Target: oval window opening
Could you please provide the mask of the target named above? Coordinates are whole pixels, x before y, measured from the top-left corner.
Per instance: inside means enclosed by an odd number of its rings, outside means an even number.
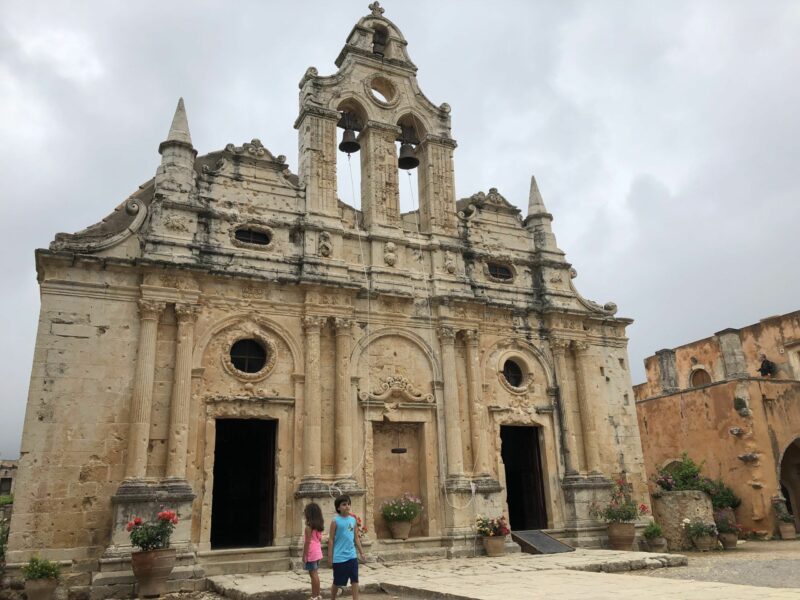
[[[269,234],[263,231],[248,229],[237,229],[235,232],[235,238],[239,241],[246,243],[260,245],[267,245],[270,243],[271,239]]]
[[[489,263],[488,266],[489,274],[493,277],[497,279],[505,280],[509,280],[513,279],[513,273],[510,267],[501,264],[495,263]]]
[[[523,373],[522,369],[518,363],[510,359],[505,362],[503,369],[503,376],[510,385],[514,387],[521,387],[523,382]]]
[[[244,339],[236,342],[231,346],[230,355],[231,362],[236,369],[245,373],[257,373],[265,366],[267,358],[267,354],[265,349],[262,344],[255,340],[251,339]]]

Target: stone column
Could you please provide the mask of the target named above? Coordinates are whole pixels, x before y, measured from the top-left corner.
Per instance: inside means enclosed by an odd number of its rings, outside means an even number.
[[[192,359],[194,326],[197,313],[197,307],[190,304],[175,304],[175,311],[178,323],[176,355],[173,379],[173,386],[170,410],[169,449],[167,460],[166,476],[170,479],[185,479],[188,444],[189,414],[191,397]]]
[[[679,390],[678,386],[675,351],[670,349],[662,349],[655,352],[659,362],[661,393],[671,393]]]
[[[589,373],[590,369],[588,352],[590,345],[585,342],[574,342],[573,347],[576,361],[578,402],[581,418],[581,424],[587,472],[596,476],[601,474],[594,405],[589,397],[590,379]]]
[[[140,328],[136,367],[129,419],[130,421],[125,479],[143,479],[146,473],[154,376],[157,334],[159,319],[165,307],[165,303],[141,298],[138,303],[140,315]]]
[[[307,212],[334,216],[338,215],[336,159],[337,145],[337,122],[340,117],[338,111],[308,106],[303,108],[294,126],[299,132],[299,179],[305,185],[307,208]]]
[[[323,319],[317,316],[307,316],[302,320],[305,331],[305,375],[303,449],[303,480],[319,480],[321,476],[321,399],[320,376],[320,330]]]
[[[456,228],[455,187],[454,178],[453,151],[456,146],[455,140],[428,135],[416,148],[417,156],[420,160],[418,185],[419,191],[420,224],[422,232],[454,232]]]
[[[440,327],[438,331],[441,346],[441,350],[444,390],[444,402],[445,436],[447,452],[447,478],[463,478],[463,452],[460,429],[459,401],[457,391],[454,339],[456,334],[451,327]]]
[[[488,452],[486,434],[486,426],[485,409],[482,405],[481,400],[482,382],[479,361],[479,351],[478,346],[479,336],[476,330],[465,330],[464,335],[466,344],[467,356],[466,366],[467,374],[468,397],[473,463],[473,474],[478,476],[489,477]]]
[[[350,363],[352,320],[344,318],[335,318],[336,360],[335,399],[335,463],[337,478],[352,478],[352,426],[353,414],[349,367]]]
[[[566,353],[570,340],[552,339],[550,345],[554,358],[559,397],[562,415],[565,468],[566,475],[576,475],[580,467],[580,457],[578,451],[577,434],[579,426],[576,422],[574,409],[575,404],[567,385],[568,375],[568,370],[566,358]]]
[[[361,199],[365,225],[369,227],[373,225],[395,226],[400,224],[399,191],[396,140],[401,132],[399,127],[369,121],[366,128],[362,131],[360,138],[362,144],[361,159]]]

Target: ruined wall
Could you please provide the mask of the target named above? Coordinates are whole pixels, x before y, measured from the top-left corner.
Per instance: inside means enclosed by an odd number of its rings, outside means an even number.
[[[738,521],[749,528],[771,531],[774,524],[770,504],[771,497],[779,493],[779,465],[784,452],[800,432],[800,382],[784,383],[758,379],[749,379],[715,384],[675,394],[636,402],[647,473],[653,474],[686,451],[696,462],[703,462],[703,473],[712,478],[722,478],[744,500],[736,512]],[[736,411],[734,398],[746,400],[748,410]]]

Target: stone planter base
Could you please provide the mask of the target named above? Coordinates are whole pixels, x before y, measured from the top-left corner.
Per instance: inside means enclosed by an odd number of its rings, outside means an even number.
[[[58,579],[36,579],[34,580],[29,580],[25,582],[25,592],[28,600],[50,600],[52,597],[54,592],[58,585]]]
[[[738,537],[736,533],[720,533],[718,536],[719,540],[722,544],[723,550],[732,550],[736,549],[738,542]]]
[[[635,537],[635,524],[631,523],[608,523],[608,532],[609,542],[612,549],[631,551],[633,548],[633,544]]]
[[[796,529],[794,523],[784,522],[779,522],[779,528],[780,536],[782,540],[791,540],[796,539],[797,534]]]
[[[505,536],[484,536],[482,539],[483,545],[487,555],[488,556],[492,557],[505,556]]]
[[[647,548],[649,552],[659,553],[663,553],[668,552],[668,543],[665,537],[657,537],[655,538],[651,538],[646,540]]]
[[[717,538],[713,536],[699,536],[692,538],[692,542],[699,551],[709,551],[717,547]]]
[[[389,521],[388,525],[393,539],[405,540],[409,538],[412,525],[411,521]]]
[[[139,588],[139,598],[154,598],[164,594],[166,580],[174,568],[176,557],[176,550],[172,548],[135,552],[131,556],[131,566]]]

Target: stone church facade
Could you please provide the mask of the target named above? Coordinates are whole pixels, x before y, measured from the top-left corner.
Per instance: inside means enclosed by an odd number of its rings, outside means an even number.
[[[303,505],[320,501],[329,520],[335,495],[346,491],[370,530],[364,542],[369,555],[474,553],[474,516],[508,514],[513,529],[546,529],[572,543],[603,544],[604,528],[589,516],[589,503],[607,496],[612,478],[623,476],[633,483],[638,500],[647,501],[647,488],[627,356],[626,319],[615,316],[615,304],[598,305],[581,297],[572,283],[576,274],[555,242],[549,215],[533,178],[526,216],[494,188],[457,201],[449,105],[435,105],[421,92],[403,34],[375,3],[350,33],[330,77],[309,68],[300,81],[298,174],[256,140],[197,157],[183,103],[179,101],[156,174],[101,222],[75,234],[58,234],[49,249],[36,251],[41,308],[8,554],[11,564],[35,554],[69,562],[69,585],[107,589],[130,584],[129,543],[124,525],[132,515],[150,516],[162,506],[178,509],[181,520],[172,539],[180,558],[174,576],[188,583],[214,573],[287,568],[300,551]],[[405,491],[421,496],[425,508],[406,543],[390,542],[379,504]],[[357,135],[361,168],[360,211],[339,200],[346,174],[336,172],[336,151],[344,127]],[[402,214],[399,207],[398,141],[417,161],[419,209]]]

